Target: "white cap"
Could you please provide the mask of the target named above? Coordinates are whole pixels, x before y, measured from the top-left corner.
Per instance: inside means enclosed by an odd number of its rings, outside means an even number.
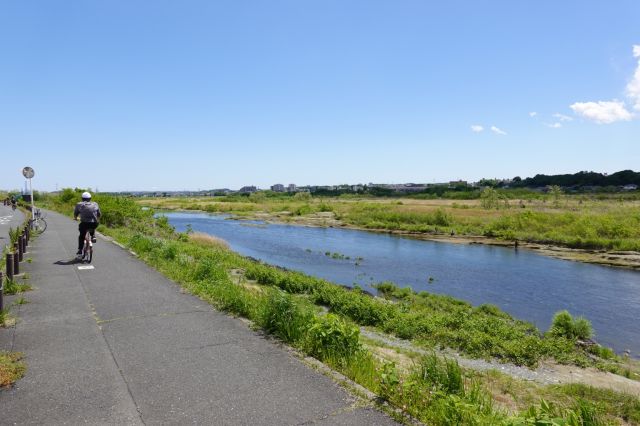
[[[82,199],[91,199],[91,194],[88,192],[84,192],[82,195]]]

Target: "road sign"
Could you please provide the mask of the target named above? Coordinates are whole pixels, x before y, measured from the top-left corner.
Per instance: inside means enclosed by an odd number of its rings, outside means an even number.
[[[35,174],[34,170],[30,167],[29,168],[28,166],[23,168],[22,173],[25,178],[29,179],[33,178]]]

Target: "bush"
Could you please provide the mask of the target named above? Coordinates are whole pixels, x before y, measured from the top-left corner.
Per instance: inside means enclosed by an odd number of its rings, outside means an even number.
[[[212,281],[222,281],[228,279],[228,276],[223,267],[217,264],[217,262],[211,257],[203,257],[198,263],[195,268],[193,272],[193,278],[198,281],[203,281],[207,280]]]
[[[60,194],[59,197],[60,202],[64,203],[68,203],[76,199],[77,195],[75,191],[74,191],[70,188],[64,188]]]
[[[298,192],[293,196],[294,200],[301,201],[299,200],[307,201],[311,199],[311,194],[308,192]]]
[[[564,310],[556,313],[551,326],[548,332],[550,335],[558,337],[563,337],[574,340],[578,339],[583,340],[590,339],[594,333],[590,322],[585,317],[579,317],[574,320],[568,311]]]
[[[308,309],[304,309],[294,301],[293,297],[288,294],[276,289],[271,289],[268,294],[266,304],[264,304],[262,314],[260,320],[261,326],[268,332],[277,336],[284,341],[290,343],[295,343],[299,342],[311,326],[313,315]]]
[[[305,343],[305,348],[309,354],[321,360],[329,358],[336,360],[346,360],[355,355],[361,348],[359,341],[359,336],[360,332],[358,327],[348,323],[336,315],[330,314],[317,318],[309,329]]]

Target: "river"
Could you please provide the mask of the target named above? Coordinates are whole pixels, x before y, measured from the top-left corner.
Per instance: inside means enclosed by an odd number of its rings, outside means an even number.
[[[528,250],[479,245],[468,245],[418,240],[399,236],[347,229],[306,227],[231,219],[227,216],[201,213],[165,213],[170,223],[179,231],[184,232],[189,225],[196,231],[207,233],[225,239],[234,251],[276,265],[299,271],[348,286],[358,285],[374,294],[371,285],[382,281],[391,281],[402,287],[409,286],[415,290],[450,295],[477,305],[489,302],[518,318],[532,322],[542,330],[548,329],[555,312],[566,308],[573,316],[582,315],[591,320],[598,342],[620,352],[629,349],[634,357],[640,356],[640,327],[637,322],[640,317],[640,272],[550,258]]]

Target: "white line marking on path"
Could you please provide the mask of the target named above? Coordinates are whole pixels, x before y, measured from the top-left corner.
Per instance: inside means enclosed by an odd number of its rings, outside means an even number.
[[[78,266],[77,268],[80,270],[88,270],[95,269],[94,266],[90,265],[86,265],[88,266]]]

